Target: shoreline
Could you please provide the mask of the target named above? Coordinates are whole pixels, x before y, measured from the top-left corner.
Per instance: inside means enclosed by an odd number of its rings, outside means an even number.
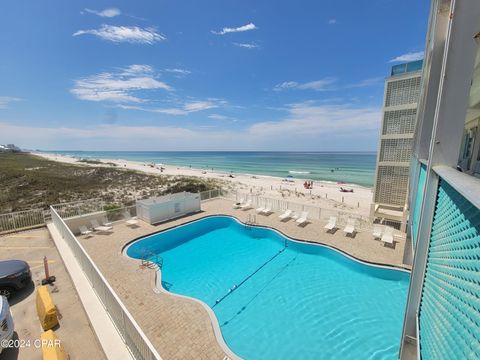
[[[346,210],[368,217],[373,196],[373,188],[355,184],[346,184],[329,181],[313,180],[313,189],[305,189],[303,185],[305,181],[311,181],[310,179],[292,178],[288,182],[285,178],[268,175],[263,175],[239,173],[234,173],[232,178],[229,172],[208,170],[182,166],[162,164],[162,171],[159,164],[153,167],[145,162],[120,159],[109,159],[103,158],[97,159],[52,153],[36,152],[30,154],[54,161],[94,167],[112,167],[108,163],[116,164],[115,168],[138,171],[153,175],[182,176],[191,176],[206,179],[222,180],[228,182],[236,191],[249,193],[257,195],[297,202],[307,205],[319,206],[327,209]],[[349,193],[340,192],[340,187],[352,188],[355,192]],[[95,164],[77,161],[83,159],[100,161],[100,164]]]
[[[205,167],[204,168],[181,165],[170,163],[156,163],[144,161],[132,160],[117,158],[102,158],[90,156],[81,156],[51,152],[40,151],[42,152],[30,151],[31,154],[43,157],[47,155],[49,159],[52,155],[58,158],[70,158],[75,159],[77,163],[88,165],[96,165],[82,162],[78,160],[100,161],[104,163],[116,163],[118,167],[117,162],[126,163],[130,163],[145,166],[149,166],[149,164],[154,164],[155,166],[174,167],[180,170],[201,172],[206,171],[207,173],[227,176],[231,174],[235,176],[266,177],[264,178],[280,179],[282,180],[288,177],[263,174],[233,171],[223,170]],[[373,185],[369,186],[350,182],[342,182],[338,181],[296,177],[292,178],[298,181],[312,181],[316,183],[325,184],[342,185],[346,187],[361,188],[369,190],[373,190]],[[307,175],[311,172],[305,171],[299,171],[291,170],[287,172],[292,176],[299,175]]]
[[[181,167],[187,169],[191,167],[200,170],[212,171],[227,174],[240,174],[262,176],[270,176],[284,178],[291,176],[314,181],[338,183],[344,182],[346,186],[360,186],[368,188],[374,188],[374,164],[366,165],[373,159],[359,158],[360,163],[352,162],[352,157],[344,158],[349,152],[318,152],[319,158],[314,161],[311,152],[305,152],[307,158],[301,157],[302,152],[281,151],[275,152],[215,152],[192,151],[180,152],[149,151],[145,152],[139,151],[88,151],[38,150],[38,152],[78,158],[89,160],[104,159],[124,160],[126,161],[162,164]],[[369,156],[375,154],[368,152],[353,152],[354,155]],[[253,156],[244,156],[228,155],[229,154],[253,153]],[[257,164],[257,154],[268,154],[260,157]],[[215,155],[210,159],[210,153]],[[327,154],[332,154],[333,159]]]

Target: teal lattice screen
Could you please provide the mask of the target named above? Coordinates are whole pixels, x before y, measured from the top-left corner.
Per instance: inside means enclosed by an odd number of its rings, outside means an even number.
[[[417,190],[415,196],[415,200],[412,217],[412,233],[411,237],[412,237],[413,246],[415,249],[417,233],[418,230],[421,206],[423,198],[425,182],[426,180],[426,166],[423,164],[421,164],[417,187]]]
[[[426,271],[419,314],[420,344],[422,359],[480,359],[480,210],[474,206],[443,180],[441,180],[438,195],[428,254]]]

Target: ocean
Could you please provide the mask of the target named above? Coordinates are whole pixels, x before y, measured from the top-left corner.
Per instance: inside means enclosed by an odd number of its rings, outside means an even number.
[[[173,165],[227,172],[284,177],[291,176],[295,178],[336,182],[341,182],[369,187],[373,187],[376,153],[370,152],[206,152],[200,151],[196,152],[130,151],[48,151],[48,153],[55,153],[85,158],[102,159],[121,159],[149,163],[153,162],[158,164]]]

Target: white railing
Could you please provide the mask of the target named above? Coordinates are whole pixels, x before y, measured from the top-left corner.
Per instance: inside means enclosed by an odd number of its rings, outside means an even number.
[[[118,221],[127,220],[129,220],[125,218],[125,213],[127,213],[132,217],[138,216],[137,215],[136,205],[133,205],[129,206],[122,206],[118,208],[111,209],[105,210],[105,216],[108,222],[114,222]]]
[[[91,285],[113,322],[126,345],[135,359],[150,360],[157,359],[161,359],[161,357],[126,308],[92,260],[53,206],[50,206],[51,211],[52,221],[57,230],[66,242],[76,258]]]
[[[43,209],[33,209],[31,210],[21,211],[12,213],[0,214],[0,233],[10,232],[22,230],[44,225],[45,223],[45,214]]]
[[[236,192],[235,199],[237,202],[242,200],[245,201],[250,200],[252,203],[252,207],[259,207],[268,206],[274,211],[278,211],[282,212],[289,209],[295,212],[300,213],[304,211],[308,212],[308,218],[327,222],[330,216],[334,216],[337,217],[337,224],[341,226],[346,224],[349,218],[357,220],[356,228],[360,230],[368,230],[372,229],[372,222],[370,218],[356,213],[344,210],[330,209],[322,208],[318,206],[298,203],[281,199],[277,199],[248,193]]]
[[[225,192],[221,189],[212,189],[214,190],[209,190],[201,192],[199,192],[201,201],[208,200],[213,198],[217,198],[223,196],[224,196]]]
[[[59,216],[63,219],[101,211],[103,211],[105,203],[102,199],[98,198],[84,200],[65,203],[61,203],[52,205],[52,206],[56,211]]]

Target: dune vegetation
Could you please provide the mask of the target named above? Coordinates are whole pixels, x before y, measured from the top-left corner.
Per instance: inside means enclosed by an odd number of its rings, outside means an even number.
[[[105,164],[105,166],[93,166],[87,163],[69,164],[52,161],[26,153],[0,153],[0,213],[24,210],[36,208],[47,208],[49,204],[95,198],[101,198],[109,204],[126,205],[133,204],[135,199],[184,191],[197,192],[221,188],[226,184],[218,180],[184,176],[155,175],[124,169]]]

